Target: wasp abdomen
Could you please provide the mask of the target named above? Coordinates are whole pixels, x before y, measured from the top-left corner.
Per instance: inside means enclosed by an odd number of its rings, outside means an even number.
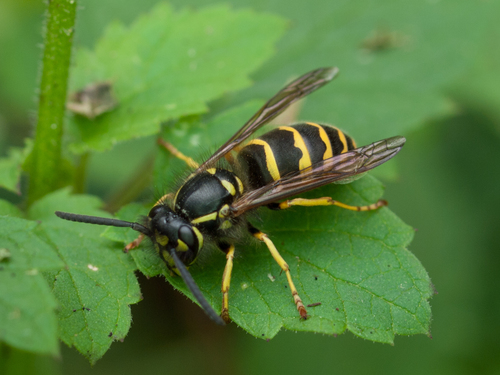
[[[340,130],[331,126],[312,123],[305,123],[289,126],[282,126],[267,133],[249,142],[238,154],[237,159],[243,173],[248,179],[248,183],[252,189],[260,187],[277,180],[289,173],[305,169],[316,163],[356,148],[354,141]]]

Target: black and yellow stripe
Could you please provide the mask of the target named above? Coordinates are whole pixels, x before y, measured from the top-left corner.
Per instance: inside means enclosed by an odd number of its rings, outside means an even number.
[[[286,174],[302,170],[316,163],[356,148],[355,141],[340,130],[332,126],[310,123],[303,123],[290,126],[282,126],[267,133],[251,141],[239,151],[237,158],[238,163],[242,170],[242,175],[247,176],[250,187],[254,189],[265,185],[270,182],[278,180]]]

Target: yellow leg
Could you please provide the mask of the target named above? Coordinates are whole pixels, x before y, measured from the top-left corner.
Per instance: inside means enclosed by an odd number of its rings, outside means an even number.
[[[235,249],[234,245],[230,245],[228,249],[223,249],[224,252],[226,252],[226,258],[227,260],[223,275],[222,282],[222,286],[221,290],[223,295],[221,316],[225,323],[230,323],[229,312],[229,294],[228,296],[230,285],[231,277],[233,266],[234,253]]]
[[[388,204],[386,200],[380,200],[374,204],[363,206],[353,206],[349,205],[336,201],[329,197],[322,197],[324,198],[310,199],[306,199],[300,198],[289,200],[279,203],[278,208],[281,209],[286,209],[292,206],[327,206],[334,205],[346,209],[356,211],[368,211],[377,209]]]
[[[199,164],[196,162],[191,158],[184,155],[171,144],[167,142],[160,138],[157,140],[158,144],[164,147],[174,156],[182,160],[187,163],[188,166],[194,169],[199,167]]]
[[[288,281],[289,286],[291,290],[294,302],[301,317],[304,321],[308,317],[306,309],[296,289],[291,276],[288,265],[279,253],[272,241],[268,237],[266,234],[261,232],[255,228],[250,227],[250,231],[254,237],[266,244],[273,257],[278,264],[285,273]]]

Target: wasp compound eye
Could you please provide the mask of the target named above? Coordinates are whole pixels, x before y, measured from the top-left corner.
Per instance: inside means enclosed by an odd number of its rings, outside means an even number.
[[[194,249],[197,248],[197,240],[196,236],[193,231],[189,226],[185,225],[184,225],[179,228],[178,234],[179,240],[183,241],[190,249]]]

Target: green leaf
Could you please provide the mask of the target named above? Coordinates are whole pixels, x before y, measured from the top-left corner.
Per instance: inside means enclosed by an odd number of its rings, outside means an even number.
[[[93,121],[77,116],[73,117],[78,139],[71,147],[74,152],[83,152],[90,149],[102,151],[110,148],[119,141],[158,133],[160,122],[191,114],[199,114],[207,111],[206,103],[220,96],[227,91],[241,89],[250,85],[248,74],[262,64],[273,52],[273,44],[283,33],[286,23],[282,18],[265,14],[259,14],[246,10],[235,11],[226,6],[213,6],[197,11],[185,9],[174,12],[170,6],[162,3],[155,7],[150,14],[140,17],[128,28],[118,23],[109,26],[93,52],[83,49],[77,51],[75,68],[71,85],[73,90],[78,90],[93,82],[111,81],[119,104],[117,109],[101,116]]]
[[[16,206],[11,203],[7,201],[3,200],[0,199],[0,215],[15,217],[19,217],[21,218],[23,217],[23,213]]]
[[[0,310],[0,340],[20,349],[39,353],[52,354],[57,354],[59,350],[57,336],[57,322],[54,310],[58,305],[41,273],[61,268],[63,264],[52,246],[41,239],[38,235],[39,224],[22,219],[0,216],[0,250],[2,254],[0,258]]]
[[[248,239],[237,245],[230,298],[230,314],[233,321],[256,337],[273,338],[282,327],[286,329],[338,334],[348,330],[359,336],[375,341],[392,343],[396,334],[429,333],[430,311],[428,300],[432,294],[429,277],[419,262],[406,248],[413,237],[413,229],[404,223],[386,207],[372,212],[354,212],[335,207],[302,207],[280,212],[260,210],[262,222],[252,219],[253,223],[269,235],[291,268],[292,276],[305,304],[320,302],[321,306],[309,308],[310,320],[300,321],[289,291],[286,279],[264,245],[248,246]],[[222,114],[205,125],[197,119],[187,119],[166,127],[163,135],[186,155],[200,147],[193,140],[217,140],[219,132],[233,134],[233,127],[238,126],[258,107],[258,103],[251,103]],[[349,185],[331,185],[304,195],[308,197],[330,196],[348,204],[362,205],[376,202],[383,194],[383,187],[374,177],[367,176]],[[194,278],[209,301],[219,310],[221,301],[220,284],[226,260],[222,253],[206,251],[198,262],[190,268]],[[139,269],[149,277],[163,273],[175,287],[190,296],[181,278],[171,276],[154,252],[149,249],[132,251]],[[171,176],[171,169],[179,162],[162,150],[157,160],[156,183],[157,189],[161,189],[165,176]],[[147,214],[148,210],[137,205],[125,207],[118,217],[131,221],[137,220],[138,216]],[[137,235],[128,230],[123,243],[131,242]],[[113,239],[119,239],[118,228],[112,228],[107,233],[113,233]],[[157,198],[164,194],[176,190],[164,189]],[[222,127],[221,119],[231,120]],[[228,134],[220,134],[225,140]]]
[[[134,272],[136,267],[129,255],[123,253],[121,246],[100,236],[104,228],[94,225],[64,221],[54,215],[55,210],[110,217],[109,214],[97,209],[101,202],[96,198],[87,196],[70,196],[67,189],[54,193],[35,203],[28,214],[34,219],[43,220],[45,238],[56,246],[60,258],[64,264],[64,268],[56,272],[47,273],[47,277],[54,293],[61,307],[58,313],[60,338],[67,344],[75,347],[94,364],[109,348],[112,342],[123,339],[129,330],[131,321],[130,304],[138,302],[141,298],[139,287]]]
[[[285,288],[283,295],[271,295],[257,302],[271,306],[273,318],[263,325],[263,316],[252,316],[253,311],[242,303],[242,308],[236,307],[238,317],[256,334],[259,328],[271,333],[278,330],[282,324],[287,329],[312,331],[333,334],[341,333],[346,329],[361,337],[380,342],[392,343],[395,334],[429,333],[430,311],[428,300],[432,294],[431,282],[421,264],[406,248],[413,237],[413,229],[405,224],[386,207],[373,212],[354,212],[332,207],[299,208],[285,212],[264,212],[262,230],[268,233],[289,265],[300,295],[306,304],[321,302],[321,306],[310,308],[311,319],[305,322],[298,321],[291,310],[286,308],[290,299]],[[360,205],[372,203],[381,197],[383,190],[381,184],[371,177],[367,176],[346,186],[330,186],[305,194],[306,198],[329,196],[348,204]],[[240,278],[240,284],[246,282],[256,291],[270,289],[275,291],[285,287],[286,282],[271,258],[265,264],[245,272]],[[266,271],[277,278],[274,287],[264,275]],[[248,258],[268,256],[258,252],[250,252]],[[253,294],[240,289],[236,291],[243,296]],[[246,281],[253,276],[257,281]]]
[[[8,156],[4,158],[0,158],[0,187],[2,187],[17,194],[20,194],[19,182],[22,171],[22,166],[32,149],[33,144],[32,141],[27,139],[25,148],[11,148],[8,153]]]
[[[306,321],[301,321],[291,297],[286,278],[263,244],[248,245],[248,239],[237,245],[230,291],[230,314],[233,321],[254,336],[266,339],[274,337],[282,327],[291,330],[338,334],[348,330],[358,336],[378,342],[393,343],[394,335],[428,334],[431,315],[428,299],[434,294],[429,277],[419,261],[406,249],[415,232],[386,207],[372,212],[354,212],[335,207],[302,208],[279,212],[260,210],[262,222],[253,220],[254,224],[269,235],[290,267],[295,285],[305,304],[321,303],[321,305],[307,308],[310,318]],[[205,251],[198,262],[189,269],[209,302],[217,309],[221,308],[220,284],[225,263],[225,255]],[[367,176],[348,185],[331,185],[305,195],[305,197],[331,196],[345,203],[361,205],[375,202],[382,196],[383,188],[373,177]],[[164,274],[173,286],[192,298],[181,278],[171,276],[155,253],[148,249],[131,251],[140,269],[148,277]],[[136,220],[138,213],[147,213],[141,206],[129,206],[119,212],[119,217],[126,220]],[[134,239],[134,233],[129,233],[123,238],[127,243]]]

